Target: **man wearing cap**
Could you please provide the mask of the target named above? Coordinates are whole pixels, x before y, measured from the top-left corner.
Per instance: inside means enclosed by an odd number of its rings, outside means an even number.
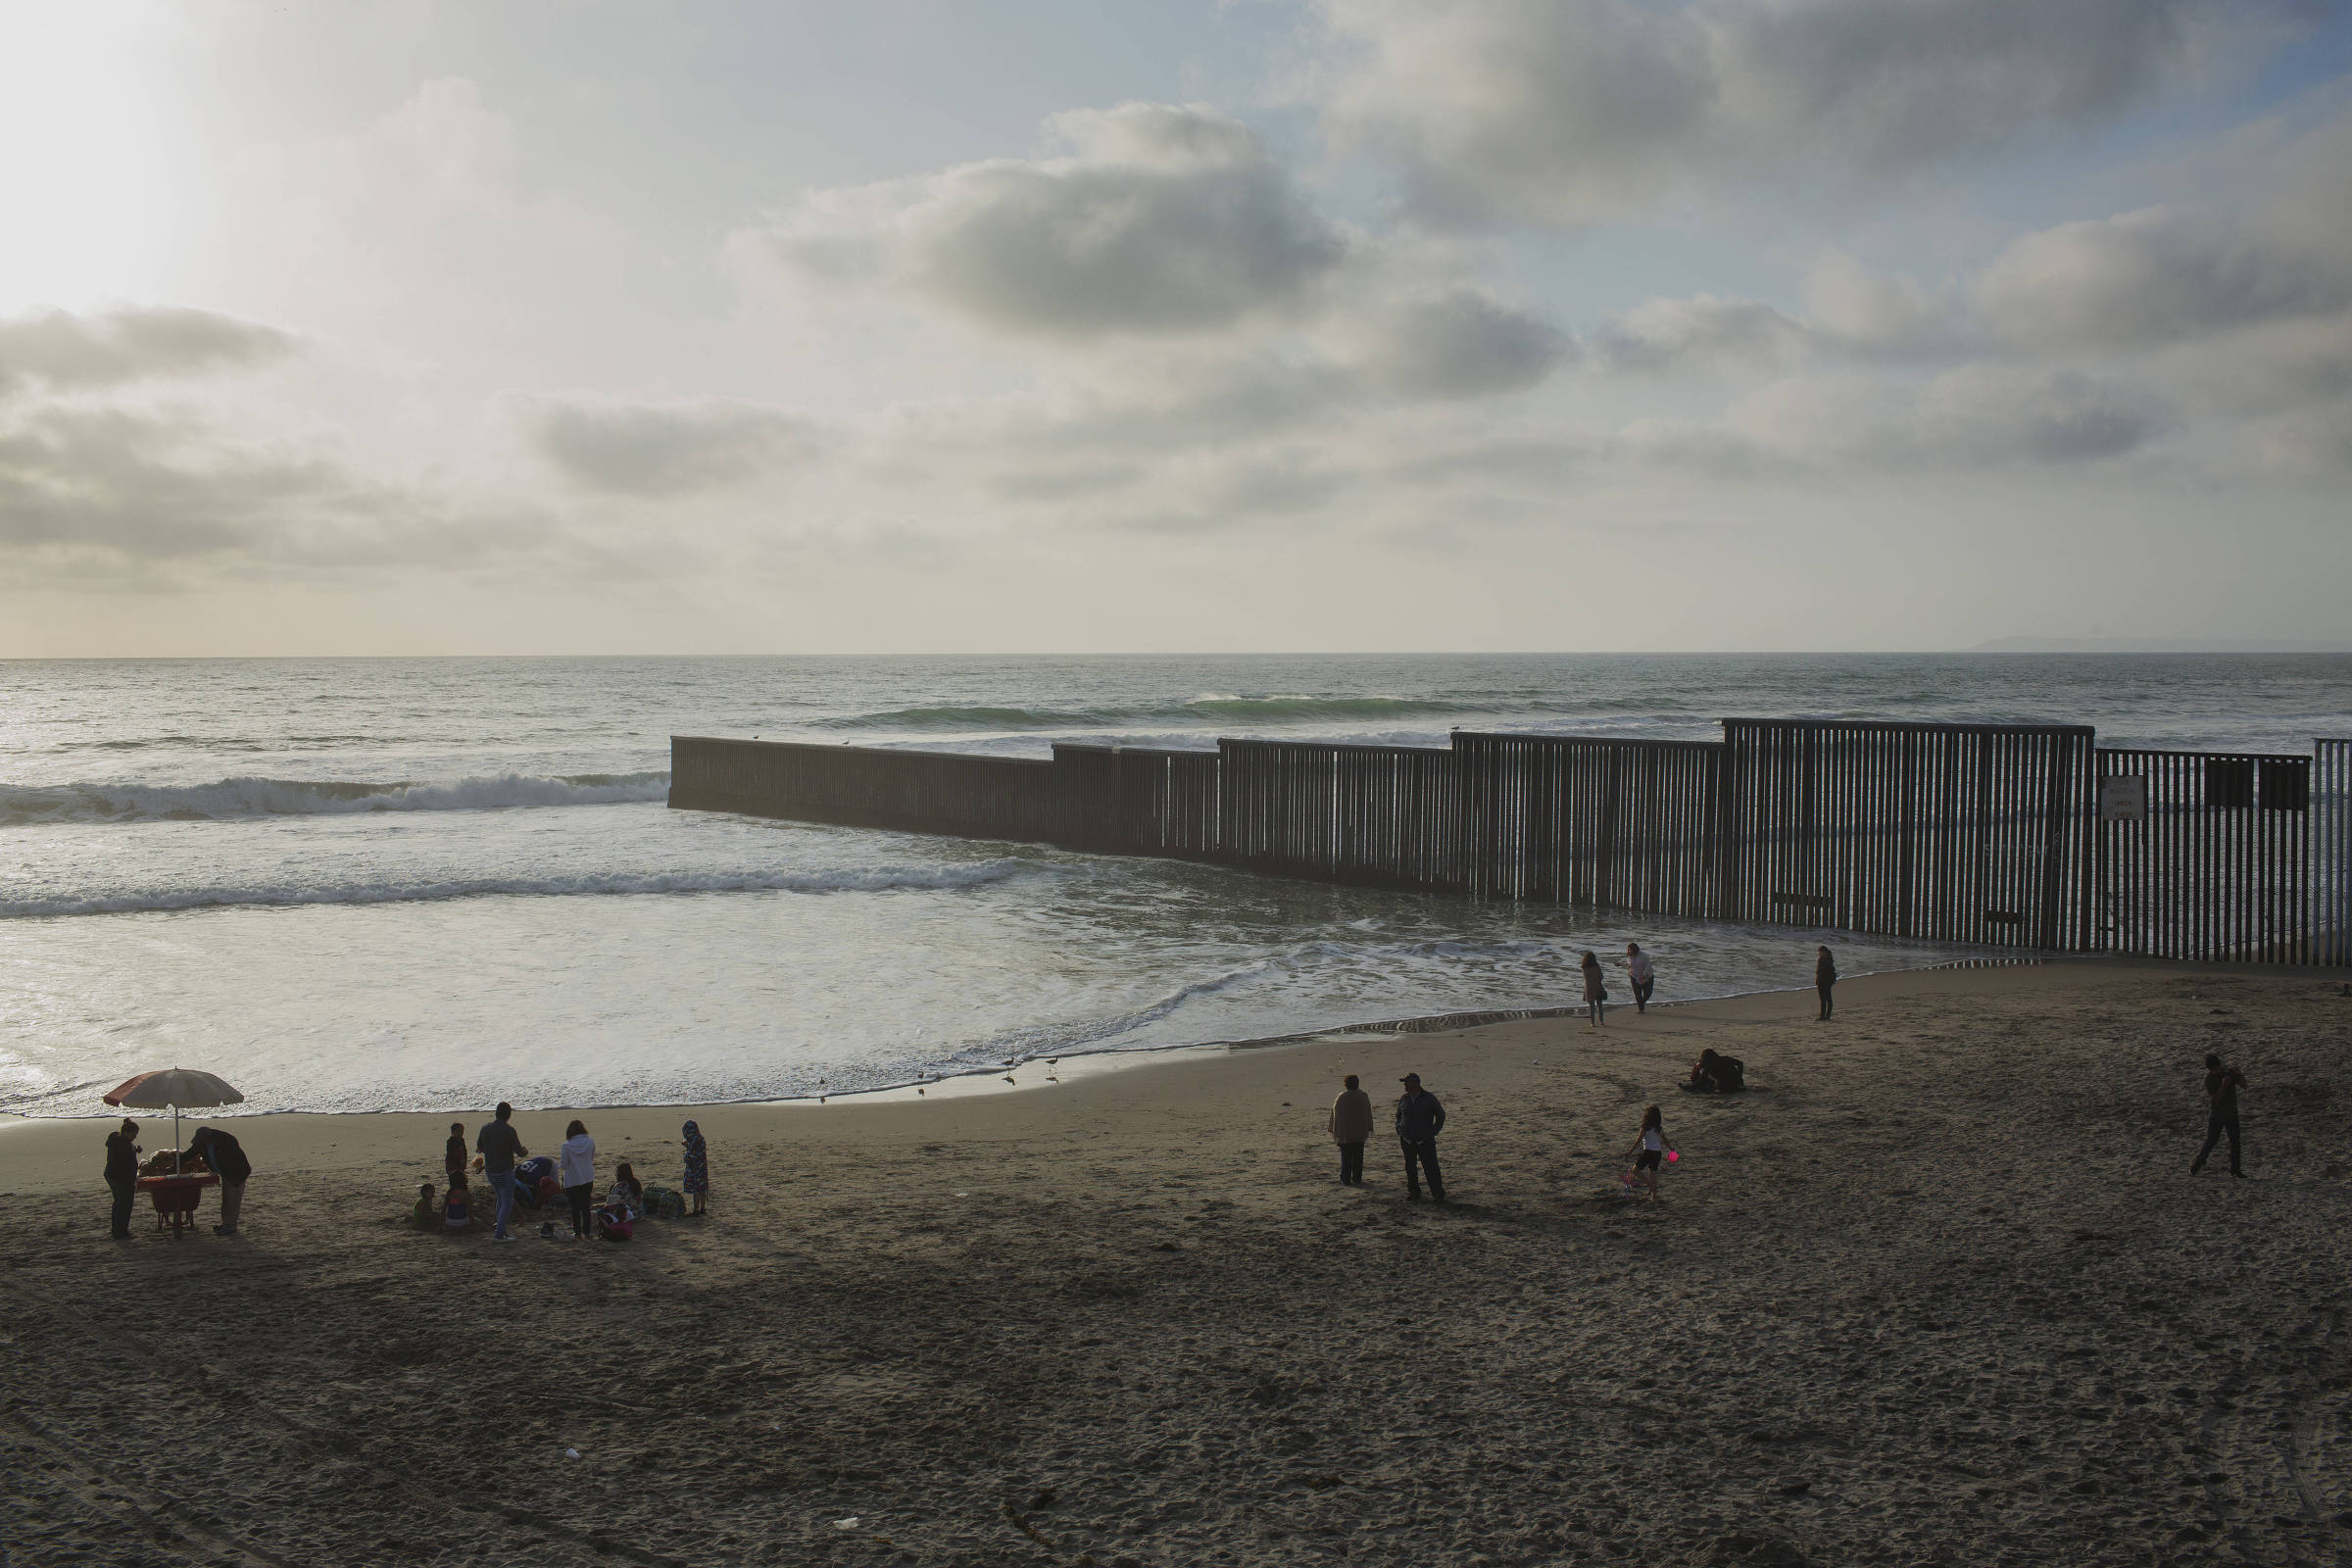
[[[1409,1198],[1421,1199],[1421,1176],[1425,1172],[1433,1200],[1444,1201],[1443,1184],[1434,1140],[1445,1124],[1446,1112],[1436,1097],[1423,1089],[1417,1072],[1402,1078],[1403,1092],[1396,1107],[1395,1125],[1403,1150]]]

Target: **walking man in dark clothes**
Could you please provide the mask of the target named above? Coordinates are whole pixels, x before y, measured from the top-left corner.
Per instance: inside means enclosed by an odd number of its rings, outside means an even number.
[[[476,1146],[496,1198],[496,1214],[493,1242],[507,1242],[514,1240],[508,1228],[514,1200],[514,1167],[517,1160],[529,1155],[511,1123],[514,1107],[502,1101],[496,1107],[494,1121],[482,1127],[476,1138]]]
[[[203,1155],[208,1166],[220,1179],[221,1221],[213,1228],[218,1235],[235,1235],[246,1184],[250,1177],[252,1168],[237,1140],[224,1130],[200,1126],[191,1137],[188,1149]]]
[[[1409,1199],[1421,1199],[1421,1177],[1425,1173],[1433,1200],[1444,1202],[1444,1188],[1434,1140],[1445,1124],[1446,1111],[1435,1096],[1424,1090],[1416,1072],[1402,1078],[1403,1090],[1395,1112],[1395,1126],[1402,1147]]]
[[[1833,990],[1838,978],[1838,971],[1830,947],[1821,944],[1818,948],[1815,981],[1820,1003],[1819,1020],[1829,1020],[1833,1014]]]
[[[112,1234],[115,1239],[128,1239],[131,1234],[129,1226],[138,1174],[138,1123],[125,1117],[120,1129],[107,1136],[105,1177],[113,1196]]]
[[[2229,1141],[2230,1175],[2243,1178],[2240,1158],[2241,1136],[2236,1096],[2248,1084],[2239,1069],[2225,1065],[2219,1055],[2209,1054],[2206,1058],[2205,1094],[2209,1103],[2209,1121],[2203,1147],[2191,1166],[2191,1175],[2198,1174],[2226,1132]]]

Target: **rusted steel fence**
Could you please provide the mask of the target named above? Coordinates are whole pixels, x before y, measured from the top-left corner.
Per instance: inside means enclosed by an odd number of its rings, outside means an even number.
[[[2093,730],[2078,726],[1997,726],[1727,719],[1723,916],[1974,944],[2084,951],[2090,935],[2081,893],[2088,863]]]
[[[1720,743],[1454,733],[1447,749],[1227,739],[1213,752],[1058,744],[1051,760],[673,736],[671,805],[867,827],[1043,843],[1076,851],[1196,859],[1313,880],[2046,951],[2280,962],[2352,963],[2352,741],[2320,741],[2313,757],[2099,750],[2090,727],[1919,724],[1729,718]]]
[[[2100,749],[2097,899],[2100,951],[2156,956],[2296,963],[2313,961],[2313,761],[2311,757]]]
[[[2315,743],[2312,795],[2313,830],[2313,904],[2314,963],[2352,967],[2352,739],[2322,739]]]

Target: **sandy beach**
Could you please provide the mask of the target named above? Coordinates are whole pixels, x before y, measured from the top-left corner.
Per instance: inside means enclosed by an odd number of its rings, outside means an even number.
[[[0,1184],[20,1220],[5,1247],[5,1564],[473,1563],[1399,1564],[2338,1563],[2352,1547],[2344,1111],[2352,1102],[2352,1001],[2335,978],[2046,964],[1850,979],[1834,1023],[1816,1023],[1810,992],[1463,1030],[1185,1056],[991,1096],[585,1113],[602,1154],[675,1186],[679,1121],[692,1113],[710,1138],[715,1194],[708,1220],[646,1224],[628,1246],[419,1235],[399,1223],[419,1179],[437,1179],[444,1116],[261,1117],[236,1124],[256,1167],[240,1237],[108,1239],[99,1121],[0,1126]],[[1447,1204],[1407,1203],[1394,1141],[1373,1140],[1366,1188],[1340,1187],[1323,1114],[1347,1070],[1386,1101],[1412,1069],[1446,1102]],[[2213,1049],[2245,1067],[2248,1180],[2186,1173],[2203,1128],[2199,1062]],[[1621,1196],[1622,1155],[1651,1101],[1684,1155],[1655,1205]],[[1703,1046],[1745,1058],[1752,1092],[1719,1099],[1675,1092]],[[519,1114],[525,1144],[553,1152],[567,1112]]]

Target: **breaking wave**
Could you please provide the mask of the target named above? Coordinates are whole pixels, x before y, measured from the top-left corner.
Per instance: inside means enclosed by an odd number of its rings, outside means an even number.
[[[1204,723],[1232,720],[1273,724],[1494,712],[1494,703],[1388,696],[1250,695],[1209,692],[1183,702],[1061,710],[955,705],[909,708],[818,720],[813,728],[836,730],[966,730],[1004,731],[1099,728],[1139,723]],[[1544,709],[1546,704],[1512,704],[1522,710]]]
[[[193,786],[79,783],[46,787],[0,787],[0,825],[13,826],[57,822],[204,820],[391,811],[482,810],[653,802],[665,800],[670,776],[665,770],[630,773],[542,776],[511,774],[439,782],[345,782],[238,777]]]
[[[246,906],[352,905],[425,902],[495,896],[574,896],[724,893],[777,891],[810,894],[958,889],[1002,881],[1035,865],[1012,858],[959,865],[801,872],[651,872],[554,877],[496,877],[309,886],[285,885],[209,886],[45,899],[0,900],[0,919],[58,917]]]

